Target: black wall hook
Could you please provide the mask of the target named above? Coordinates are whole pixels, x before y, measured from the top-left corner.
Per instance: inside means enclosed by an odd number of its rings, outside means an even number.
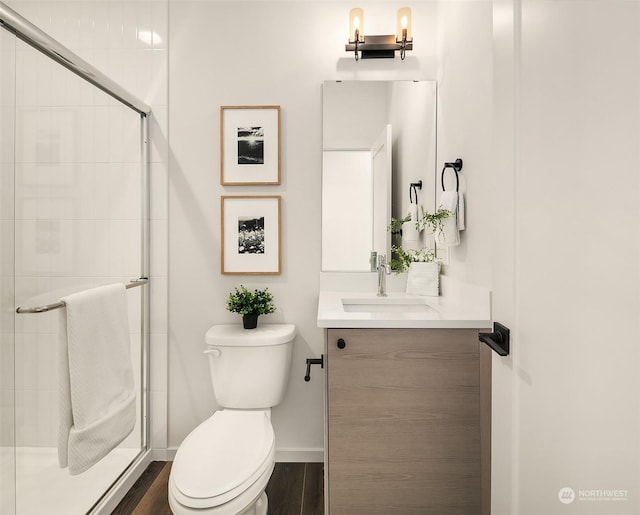
[[[460,172],[462,170],[463,166],[463,161],[461,158],[457,158],[454,162],[445,162],[444,167],[445,168],[453,168],[456,172]]]

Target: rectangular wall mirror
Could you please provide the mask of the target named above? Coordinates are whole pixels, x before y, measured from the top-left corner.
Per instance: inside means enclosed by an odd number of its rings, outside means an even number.
[[[409,188],[411,183],[422,181],[422,189],[418,191],[418,204],[432,213],[435,207],[436,155],[436,83],[431,81],[326,81],[323,85],[322,247],[322,271],[370,271],[370,256],[372,251],[391,257],[391,234],[386,230],[392,218],[403,218],[410,210]]]

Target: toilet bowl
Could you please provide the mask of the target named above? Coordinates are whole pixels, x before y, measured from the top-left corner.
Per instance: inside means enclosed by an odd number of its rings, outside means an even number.
[[[292,341],[295,335],[295,325],[265,325],[258,330],[245,331],[235,326],[213,326],[205,337],[215,397],[222,408],[194,429],[178,448],[170,474],[168,489],[169,504],[174,515],[198,514],[203,515],[266,515],[268,503],[265,490],[275,464],[275,437],[271,421],[271,406],[277,405],[282,399],[289,374]]]
[[[172,467],[169,484],[169,498],[171,509],[176,515],[191,513],[226,515],[252,513],[250,509],[261,497],[274,467],[275,441],[268,411],[221,410],[215,413],[188,435],[178,450]],[[266,514],[266,496],[264,510],[255,511],[256,515]]]

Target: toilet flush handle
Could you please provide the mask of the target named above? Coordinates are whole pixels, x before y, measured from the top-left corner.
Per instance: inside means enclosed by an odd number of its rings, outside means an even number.
[[[214,349],[207,349],[202,352],[205,354],[211,355],[215,357],[219,357],[221,355],[221,351],[218,349]]]

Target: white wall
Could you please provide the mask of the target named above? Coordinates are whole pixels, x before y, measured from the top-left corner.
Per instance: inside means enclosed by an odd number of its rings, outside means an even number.
[[[438,75],[438,110],[436,186],[438,197],[441,190],[441,175],[444,162],[452,162],[459,158],[463,158],[463,168],[460,174],[460,189],[465,195],[466,229],[461,233],[461,242],[459,246],[449,248],[449,265],[443,268],[443,273],[483,286],[491,286],[491,254],[487,248],[494,219],[490,205],[491,199],[491,184],[489,179],[494,165],[491,154],[492,137],[491,125],[493,94],[492,87],[493,44],[492,2],[488,0],[472,1],[439,2],[438,10],[438,46],[439,52]],[[455,176],[449,168],[445,175],[446,190],[455,189]]]
[[[388,122],[388,114],[387,83],[382,82],[326,82],[322,87],[323,108],[322,129],[322,149],[370,149],[373,145],[380,132]]]
[[[279,309],[261,322],[290,322],[298,325],[289,390],[283,404],[274,410],[274,422],[281,458],[283,449],[312,450],[312,457],[319,460],[323,439],[321,372],[316,371],[310,383],[304,383],[304,359],[322,353],[323,333],[315,326],[320,265],[321,106],[323,81],[331,79],[434,79],[436,70],[435,3],[412,3],[415,49],[406,59],[354,61],[353,56],[344,52],[350,6],[341,2],[170,2],[170,123],[171,145],[170,208],[170,350],[169,445],[176,448],[189,431],[212,413],[214,406],[207,366],[202,354],[204,332],[214,323],[239,323],[238,317],[225,311],[225,297],[237,284],[270,286]],[[283,195],[283,274],[277,277],[237,277],[220,275],[219,197],[223,194],[254,194],[258,193]],[[275,187],[219,187],[219,105],[278,104],[282,106],[282,185]],[[397,3],[364,2],[366,26],[371,33],[394,32]],[[244,45],[232,43],[238,34],[247,35],[253,43]]]

